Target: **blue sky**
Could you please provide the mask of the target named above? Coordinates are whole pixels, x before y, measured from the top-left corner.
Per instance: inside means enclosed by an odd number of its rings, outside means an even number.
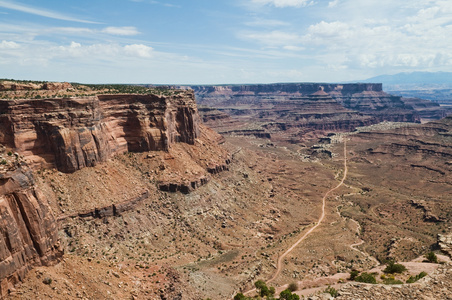
[[[98,0],[57,1],[53,0],[0,0],[0,78],[66,81],[89,83],[215,84],[238,83],[305,82],[334,82],[363,79],[382,74],[416,71],[452,71],[452,2],[448,0],[283,0]]]

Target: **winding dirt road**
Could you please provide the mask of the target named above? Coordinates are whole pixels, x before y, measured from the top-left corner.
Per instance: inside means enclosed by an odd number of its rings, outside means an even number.
[[[322,199],[322,211],[321,215],[315,225],[310,229],[302,236],[289,248],[278,258],[276,271],[271,278],[266,281],[266,284],[270,283],[276,279],[279,275],[281,273],[283,260],[284,260],[286,256],[290,253],[304,240],[318,227],[320,226],[325,216],[325,212],[326,200],[331,193],[343,185],[346,179],[348,170],[347,164],[346,141],[344,138],[344,167],[343,176],[339,184],[325,193]],[[248,295],[256,291],[254,287],[253,289],[247,291],[242,294]]]
[[[348,170],[347,164],[346,141],[344,138],[344,169],[343,176],[341,180],[338,185],[326,192],[322,199],[322,212],[315,226],[310,229],[302,236],[289,248],[278,258],[276,271],[270,279],[265,282],[268,284],[275,280],[279,275],[282,269],[282,263],[286,256],[290,253],[304,240],[318,227],[320,226],[325,216],[325,212],[326,200],[331,193],[343,185],[346,179]]]

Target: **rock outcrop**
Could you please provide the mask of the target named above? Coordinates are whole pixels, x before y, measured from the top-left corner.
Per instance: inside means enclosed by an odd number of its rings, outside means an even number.
[[[446,263],[438,268],[434,273],[427,276],[412,284],[395,285],[391,285],[355,283],[349,283],[343,287],[338,292],[338,296],[334,298],[339,300],[354,299],[385,299],[389,300],[404,299],[450,299],[452,296],[452,266],[450,263]],[[309,299],[322,299],[317,297],[312,297]]]
[[[28,271],[34,266],[49,265],[57,261],[62,255],[57,236],[57,225],[44,196],[35,186],[31,172],[28,167],[24,166],[1,174],[0,181],[0,298],[5,295],[14,284],[22,280]]]
[[[0,100],[0,142],[16,150],[35,168],[45,168],[54,167],[63,172],[72,172],[104,161],[115,154],[128,151],[135,152],[158,150],[166,150],[174,143],[181,142],[193,144],[199,133],[197,109],[192,91],[174,93],[170,96],[144,95],[103,95],[80,98],[64,98],[37,100],[28,99],[12,100]]]
[[[448,256],[452,258],[452,233],[448,233],[450,234],[439,234],[438,237],[438,244],[442,252],[446,253]]]

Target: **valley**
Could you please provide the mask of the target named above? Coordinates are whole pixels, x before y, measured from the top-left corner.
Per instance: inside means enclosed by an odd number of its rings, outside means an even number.
[[[357,295],[366,296],[370,288],[347,282],[352,269],[361,272],[383,267],[388,260],[407,263],[435,250],[443,264],[416,263],[400,279],[404,280],[424,270],[429,274],[424,280],[441,280],[442,290],[450,286],[450,257],[441,255],[437,236],[446,237],[451,234],[452,218],[452,118],[439,106],[406,100],[384,93],[379,85],[290,85],[229,88],[193,87],[194,92],[183,90],[139,90],[146,94],[123,94],[106,87],[85,96],[75,96],[78,88],[65,86],[65,92],[74,96],[61,98],[44,89],[29,92],[45,96],[43,100],[25,98],[0,100],[2,158],[6,163],[1,166],[2,215],[17,220],[17,229],[2,224],[1,293],[5,299],[208,299],[231,299],[239,292],[252,291],[257,280],[263,280],[280,291],[290,283],[297,283],[299,296],[322,292],[330,285],[338,284],[339,299],[352,299]],[[41,221],[24,209],[26,202],[40,207],[39,216],[48,216]],[[377,285],[378,293],[388,293],[387,300],[395,292],[388,286]],[[10,257],[22,257],[26,252],[21,268]],[[17,91],[5,91],[9,98],[19,96]],[[41,237],[33,232],[51,237],[40,245]],[[402,289],[416,289],[416,284],[405,284]],[[16,247],[10,242],[16,237]]]

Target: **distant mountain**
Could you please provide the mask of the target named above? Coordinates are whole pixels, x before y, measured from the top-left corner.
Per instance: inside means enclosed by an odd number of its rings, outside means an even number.
[[[400,73],[393,75],[382,75],[359,81],[366,83],[383,83],[383,90],[391,94],[401,96],[408,98],[415,97],[430,100],[445,105],[452,105],[452,72],[413,72],[411,73]]]
[[[400,90],[413,89],[436,88],[452,88],[452,72],[414,72],[410,73],[400,73],[392,75],[382,75],[363,80],[359,82],[374,82],[383,83],[384,89],[387,90]]]

